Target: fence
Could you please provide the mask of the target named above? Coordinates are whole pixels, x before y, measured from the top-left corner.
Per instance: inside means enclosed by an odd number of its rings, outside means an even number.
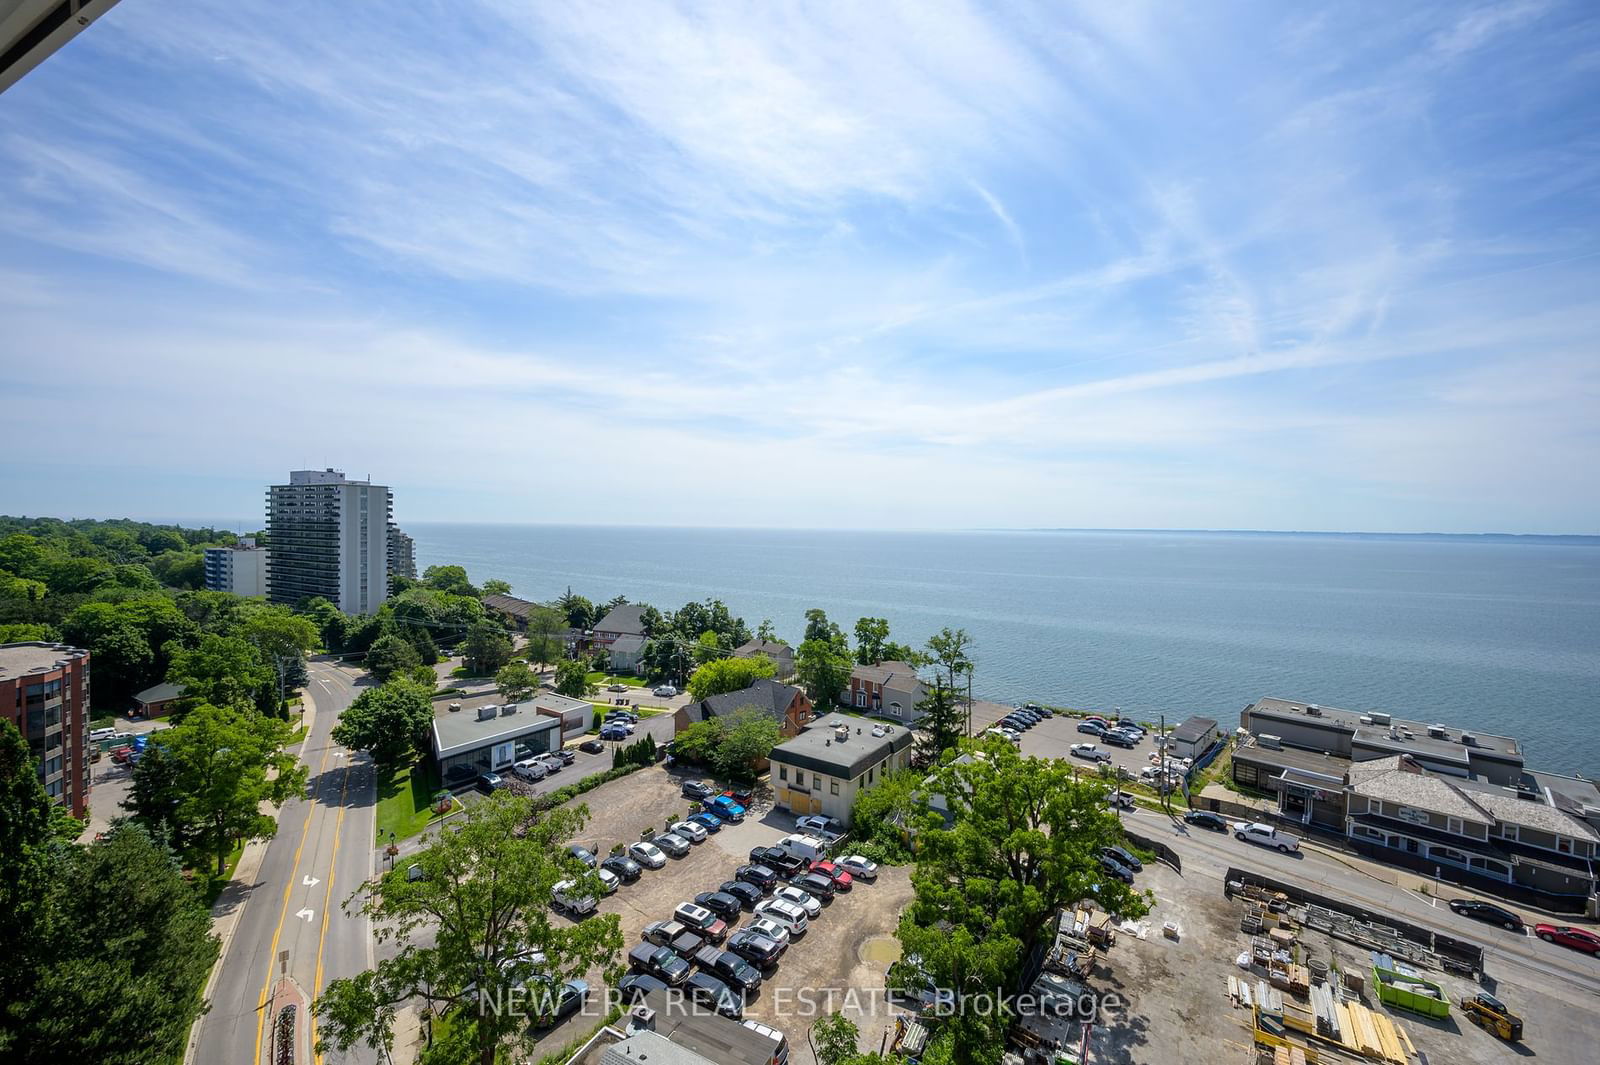
[[[1138,847],[1155,853],[1158,859],[1181,873],[1182,869],[1180,856],[1163,842],[1124,829],[1124,834],[1127,839]]]
[[[1200,756],[1194,759],[1185,776],[1185,787],[1187,788],[1196,774],[1201,772],[1211,764],[1227,749],[1229,741],[1228,736],[1219,736],[1217,740]]]

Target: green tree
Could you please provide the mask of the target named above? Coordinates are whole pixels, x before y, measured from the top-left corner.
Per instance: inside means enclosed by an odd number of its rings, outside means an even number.
[[[709,630],[699,634],[692,651],[693,660],[697,667],[725,657],[731,653],[732,647],[725,644],[723,638],[717,633]]]
[[[852,835],[863,844],[871,845],[893,861],[909,859],[911,839],[928,827],[943,827],[943,820],[930,809],[921,774],[911,770],[895,770],[884,773],[875,786],[859,791],[853,803],[850,820]]]
[[[829,620],[825,612],[819,608],[810,608],[805,613],[806,625],[802,642],[817,640],[825,641],[847,649],[846,637],[838,625]]]
[[[276,671],[264,661],[258,648],[243,637],[208,635],[201,636],[199,646],[192,650],[181,650],[175,656],[168,673],[169,680],[184,687],[184,703],[191,705],[206,703],[216,706],[242,709],[253,707],[271,709],[274,702],[271,696],[276,684]]]
[[[718,658],[701,665],[688,680],[687,690],[692,700],[699,701],[716,695],[742,690],[749,687],[758,679],[772,677],[775,672],[775,663],[764,655],[751,658]]]
[[[539,678],[524,661],[512,661],[503,666],[495,675],[496,686],[503,699],[509,703],[519,703],[530,699],[537,693],[539,686]]]
[[[866,665],[876,665],[885,659],[884,648],[889,636],[889,624],[885,618],[861,617],[857,622],[854,630],[857,642],[856,662]]]
[[[742,618],[736,617],[720,599],[708,599],[702,602],[689,602],[672,615],[670,627],[679,638],[688,641],[696,640],[707,631],[717,633],[719,645],[730,649],[746,642],[751,638],[750,630]]]
[[[778,640],[772,620],[769,618],[765,618],[760,623],[756,632],[756,638],[765,641],[772,642]]]
[[[16,642],[50,642],[56,639],[55,630],[47,624],[12,623],[10,624],[0,624],[0,644]]]
[[[284,720],[257,713],[203,704],[189,711],[180,723],[161,734],[159,741],[175,768],[179,800],[176,818],[215,856],[218,875],[224,871],[227,853],[235,839],[270,838],[276,832],[276,819],[261,812],[263,802],[276,806],[303,789],[308,771],[283,749],[292,732]]]
[[[832,640],[810,639],[801,644],[796,653],[796,677],[814,703],[821,707],[829,706],[836,702],[840,693],[848,686],[851,673],[855,663],[846,650]]]
[[[590,629],[600,618],[593,603],[583,596],[575,595],[569,587],[564,595],[557,601],[557,605],[566,617],[568,626],[579,629]]]
[[[512,586],[504,580],[491,578],[483,583],[481,591],[484,596],[497,595],[511,595]]]
[[[368,751],[380,766],[393,766],[407,763],[418,753],[425,750],[433,715],[431,689],[407,679],[397,678],[362,693],[342,713],[331,734],[335,742],[352,749]]]
[[[964,686],[960,678],[964,675],[969,681],[976,665],[971,656],[972,641],[964,629],[951,630],[948,626],[928,640],[926,646],[932,663],[945,671],[947,687],[954,691],[960,691]]]
[[[525,632],[526,644],[525,654],[528,660],[541,670],[547,665],[560,659],[565,651],[564,635],[568,627],[567,616],[555,607],[539,605],[530,609]]]
[[[178,818],[182,797],[177,766],[166,753],[161,742],[149,746],[132,772],[129,793],[120,806],[131,814],[132,820],[178,851],[187,851],[194,843],[189,827]]]
[[[859,1053],[859,1028],[840,1012],[836,1011],[818,1019],[811,1028],[810,1036],[816,1047],[816,1058],[819,1065],[851,1065]]]
[[[372,645],[366,656],[365,663],[368,671],[381,685],[397,674],[407,674],[421,663],[420,657],[412,644],[399,635],[389,634],[378,638]]]
[[[464,567],[457,565],[436,565],[428,567],[423,573],[422,580],[428,587],[454,595],[464,596],[476,599],[481,597],[479,590],[471,584]]]
[[[480,621],[471,627],[464,642],[463,653],[474,675],[493,675],[510,660],[514,649],[510,637],[499,624],[489,621]]]
[[[924,697],[917,704],[916,709],[919,715],[918,760],[930,764],[938,761],[944,752],[957,746],[966,733],[966,710],[959,693],[952,691],[946,683],[944,677],[936,677],[932,685],[924,687]]]
[[[748,780],[753,778],[757,761],[768,757],[781,738],[780,725],[772,716],[756,708],[742,708],[725,718],[712,719],[723,723],[722,733],[712,754],[712,764],[722,776],[740,780]]]
[[[434,1011],[473,1021],[472,1061],[493,1065],[502,1049],[525,1053],[535,1037],[512,989],[530,971],[500,964],[525,949],[540,951],[545,959],[530,989],[536,996],[598,966],[611,984],[620,976],[619,956],[623,941],[616,914],[595,915],[577,923],[552,919],[550,904],[555,883],[573,879],[577,891],[599,897],[601,887],[595,874],[567,853],[566,846],[588,821],[588,807],[558,807],[534,817],[530,800],[501,792],[469,808],[457,832],[444,833],[407,863],[420,866],[423,876],[414,880],[398,869],[371,882],[348,902],[370,918],[379,940],[395,940],[393,955],[357,977],[332,981],[316,1003],[323,1052],[356,1046],[392,1047],[395,1012],[406,1001],[420,998]]]
[[[572,698],[581,699],[593,693],[596,687],[588,682],[588,671],[584,662],[576,660],[564,660],[556,665],[554,689],[557,693]]]
[[[50,864],[52,809],[54,805],[39,780],[38,765],[22,735],[8,718],[0,717],[0,941],[6,945],[6,964],[0,966],[0,1060],[20,1042],[8,1004],[23,1001],[28,989],[30,967],[38,961],[38,925],[47,911],[43,890]]]
[[[332,602],[322,597],[313,597],[304,604],[303,613],[318,630],[322,646],[332,651],[344,650],[345,624],[345,616]]]

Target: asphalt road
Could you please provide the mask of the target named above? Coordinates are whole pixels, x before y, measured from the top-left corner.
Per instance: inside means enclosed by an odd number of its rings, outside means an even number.
[[[276,832],[240,904],[243,908],[217,973],[208,1013],[201,1020],[193,1063],[266,1063],[265,1003],[283,970],[312,998],[331,980],[355,974],[371,965],[373,944],[367,919],[343,913],[342,902],[372,873],[376,794],[370,759],[334,745],[329,734],[340,713],[359,692],[359,672],[325,662],[312,662],[308,690],[318,709],[311,730],[298,753],[310,771],[306,797],[284,803]],[[318,1065],[364,1065],[377,1059],[371,1051],[316,1057]]]

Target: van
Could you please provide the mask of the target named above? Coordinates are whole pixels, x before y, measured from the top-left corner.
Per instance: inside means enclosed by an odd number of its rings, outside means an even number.
[[[790,834],[781,839],[777,846],[793,856],[808,861],[823,860],[827,855],[827,843],[815,837],[799,834]]]
[[[114,738],[117,734],[117,730],[113,727],[103,727],[91,730],[89,734],[89,738],[91,742],[97,742]]]
[[[742,1020],[742,1025],[753,1032],[773,1040],[776,1045],[772,1058],[764,1065],[787,1065],[789,1058],[789,1049],[786,1037],[781,1031],[751,1019]]]

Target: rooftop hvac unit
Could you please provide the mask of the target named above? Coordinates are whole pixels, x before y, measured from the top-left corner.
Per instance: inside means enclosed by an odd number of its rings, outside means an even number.
[[[884,734],[882,727],[874,724],[871,735],[875,738],[881,738]]]
[[[477,713],[477,719],[481,721],[491,719],[497,716],[497,707],[491,704],[479,707]]]
[[[835,739],[839,742],[843,743],[847,741],[849,736],[849,726],[842,724],[836,727],[835,735]]]
[[[1383,725],[1387,725],[1391,724],[1391,714],[1384,712],[1379,712],[1373,711],[1369,716],[1374,724]]]
[[[1360,725],[1373,725],[1373,718],[1368,715],[1361,715],[1359,719]]]
[[[516,713],[518,709],[518,705],[514,703],[504,704],[500,709],[501,716],[508,716]]]
[[[1463,745],[1468,747],[1472,747],[1476,745],[1476,738],[1474,734],[1463,732],[1460,736],[1460,740]]]
[[[1262,734],[1257,737],[1258,744],[1262,747],[1274,750],[1281,750],[1281,737],[1274,735]]]
[[[1311,704],[1306,707],[1306,713],[1311,716],[1321,716],[1322,712],[1322,708],[1319,705]]]
[[[1438,739],[1443,739],[1447,738],[1448,734],[1446,727],[1442,724],[1433,724],[1428,726],[1427,732],[1430,737]]]

